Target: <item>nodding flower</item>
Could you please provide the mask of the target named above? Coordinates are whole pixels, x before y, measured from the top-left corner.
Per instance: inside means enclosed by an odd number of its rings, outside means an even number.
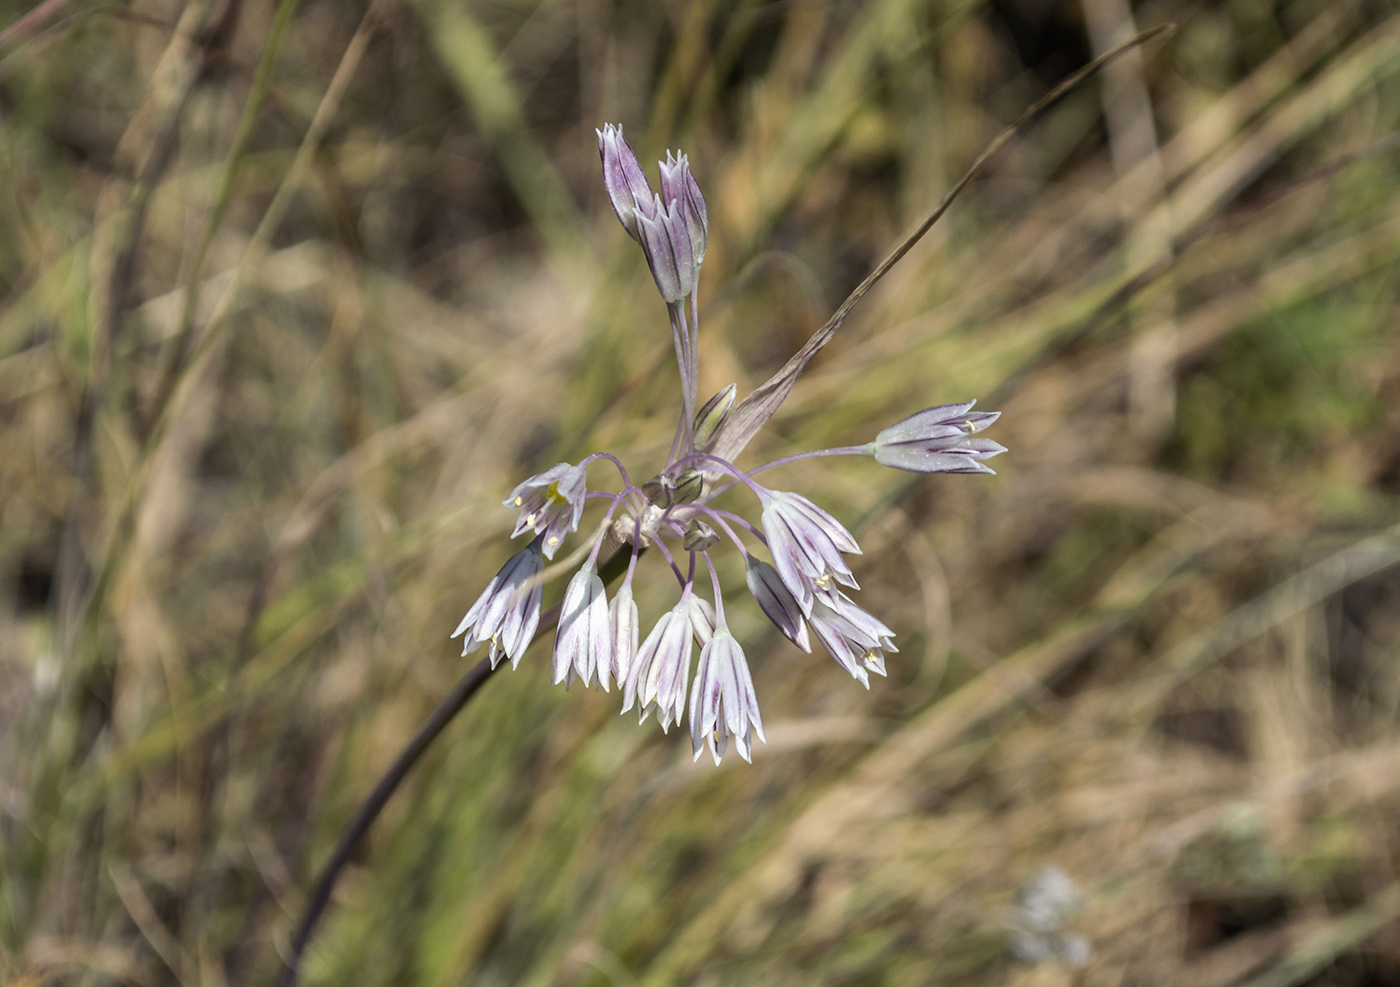
[[[489,658],[493,669],[503,653],[515,668],[532,639],[540,619],[543,585],[542,578],[543,565],[537,538],[530,546],[511,557],[492,580],[483,594],[469,610],[451,636],[464,636],[462,656],[489,642]]]
[[[654,711],[664,731],[689,714],[694,756],[707,747],[718,764],[732,740],[741,757],[751,759],[753,736],[764,737],[754,683],[745,654],[726,623],[719,570],[725,545],[733,545],[743,560],[748,592],[774,626],[799,648],[810,653],[813,634],[840,666],[869,689],[869,674],[885,675],[885,655],[896,653],[893,631],[844,592],[859,587],[846,557],[862,554],[853,534],[831,514],[801,494],[760,486],[756,475],[794,461],[831,455],[864,455],[887,467],[916,472],[991,473],[984,461],[1005,451],[1000,444],[975,435],[997,420],[998,413],[972,412],[972,401],[930,407],[881,430],[871,443],[801,453],[745,470],[735,460],[780,405],[814,352],[810,344],[777,374],[741,400],[733,383],[698,408],[698,282],[711,231],[708,210],[686,154],[671,152],[659,163],[660,193],[650,183],[619,126],[608,124],[597,132],[605,189],[624,231],[639,244],[666,307],[680,378],[680,413],[665,467],[641,485],[634,482],[619,458],[597,451],[576,464],[559,463],[519,484],[502,503],[519,512],[512,537],[533,534],[532,542],[508,561],[462,620],[453,636],[464,636],[464,655],[486,643],[493,668],[503,654],[516,666],[539,625],[545,563],[579,527],[588,499],[605,499],[609,505],[563,595],[551,666],[555,683],[621,688],[623,713],[636,706],[642,721]],[[680,601],[662,615],[638,647],[641,625],[633,585],[642,551],[656,548],[680,585]],[[609,604],[597,557],[606,543],[628,557],[622,583]],[[606,459],[617,469],[621,488],[588,492],[587,468]],[[720,499],[730,490],[757,499],[758,520]],[[696,586],[697,562],[710,575],[711,599]],[[691,667],[697,641],[701,651],[691,688]]]
[[[518,508],[520,512],[512,537],[528,532],[536,532],[542,536],[542,550],[545,557],[552,559],[566,534],[576,531],[582,516],[586,492],[585,472],[582,468],[561,463],[520,483],[502,503],[509,508]]]

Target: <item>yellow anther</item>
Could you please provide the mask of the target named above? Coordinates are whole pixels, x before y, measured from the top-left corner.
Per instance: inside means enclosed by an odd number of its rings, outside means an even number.
[[[533,512],[526,516],[525,521],[526,525],[533,525],[537,516],[537,513]]]
[[[815,585],[822,589],[826,589],[830,587],[831,581],[831,575],[828,573],[814,580]]]
[[[547,543],[551,546],[558,544],[560,540],[557,536],[552,536],[547,539]]]
[[[517,508],[523,505],[523,498],[517,495],[514,499],[514,504]]]

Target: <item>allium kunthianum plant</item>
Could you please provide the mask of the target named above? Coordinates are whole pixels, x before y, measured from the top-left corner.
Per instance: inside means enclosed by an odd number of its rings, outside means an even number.
[[[520,483],[502,503],[519,514],[512,536],[530,536],[529,544],[506,563],[455,629],[466,655],[485,644],[492,667],[504,656],[516,667],[540,623],[544,568],[579,525],[588,499],[607,501],[606,513],[564,595],[554,638],[553,682],[621,689],[623,713],[636,707],[643,722],[653,711],[665,731],[688,715],[694,756],[708,746],[717,765],[732,740],[741,757],[750,761],[753,737],[764,738],[758,700],[743,650],[730,631],[713,554],[722,548],[736,549],[745,563],[748,592],[774,625],[798,647],[810,653],[813,636],[837,663],[868,689],[870,673],[885,675],[885,654],[896,652],[893,630],[852,600],[858,584],[844,556],[861,554],[855,538],[836,518],[801,494],[766,486],[758,477],[795,460],[821,456],[866,455],[885,467],[924,473],[992,473],[984,461],[1006,450],[999,443],[977,436],[999,413],[974,412],[972,401],[929,407],[880,431],[870,443],[803,453],[744,470],[735,460],[781,402],[809,356],[738,403],[733,383],[697,408],[697,284],[710,233],[706,202],[683,153],[660,162],[660,194],[655,192],[619,127],[608,125],[597,133],[606,189],[622,227],[640,245],[667,310],[682,390],[679,419],[664,469],[638,485],[616,455],[598,451],[576,464],[560,463]],[[641,552],[652,547],[662,556],[679,584],[679,598],[643,638],[632,587]],[[622,585],[609,602],[597,561],[604,546],[631,548]],[[588,472],[615,468],[621,488],[589,490]],[[749,498],[750,513],[715,506],[716,498],[732,489]],[[696,580],[701,564],[709,580]]]

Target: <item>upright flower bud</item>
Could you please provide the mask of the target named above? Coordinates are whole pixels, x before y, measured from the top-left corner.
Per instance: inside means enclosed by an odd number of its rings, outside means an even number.
[[[634,240],[640,240],[636,218],[637,202],[651,202],[653,192],[633,151],[624,139],[621,126],[606,123],[602,130],[596,131],[603,167],[605,186],[612,205],[623,227]]]
[[[655,282],[664,300],[669,304],[678,304],[694,289],[698,274],[691,240],[677,202],[673,200],[668,204],[659,196],[655,196],[647,206],[639,202],[636,215],[641,243]]]
[[[685,222],[686,231],[691,243],[691,250],[697,271],[702,263],[706,251],[708,239],[708,214],[705,202],[698,185],[689,169],[687,156],[683,153],[675,157],[668,149],[666,162],[660,162],[660,171],[663,200],[669,203],[675,201],[680,207],[680,212]]]
[[[696,451],[704,452],[717,431],[727,418],[734,405],[738,385],[731,383],[706,402],[696,414],[693,431],[693,444]]]
[[[995,473],[992,469],[980,462],[1006,451],[1005,447],[992,440],[969,437],[993,423],[1001,413],[969,413],[976,401],[927,408],[881,431],[871,447],[875,460],[885,466],[914,472]]]

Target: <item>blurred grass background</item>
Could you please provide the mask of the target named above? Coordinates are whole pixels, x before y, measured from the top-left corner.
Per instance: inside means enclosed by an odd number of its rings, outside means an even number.
[[[714,224],[702,284],[702,392],[763,381],[933,203],[995,133],[1057,80],[1134,31],[1175,21],[1180,31],[1116,63],[1024,132],[855,313],[745,459],[858,440],[921,406],[973,397],[1000,411],[998,477],[909,478],[857,460],[790,466],[784,480],[860,528],[862,601],[898,631],[901,650],[868,694],[823,655],[800,655],[745,605],[730,610],[753,667],[769,737],[753,764],[691,765],[688,740],[618,716],[619,696],[551,688],[544,645],[492,680],[392,802],[344,882],[304,965],[307,983],[449,985],[1400,984],[1400,149],[1400,8],[1382,0],[820,0],[666,2],[463,0],[49,0],[0,13],[0,689],[0,977],[17,984],[271,984],[310,883],[360,798],[467,665],[446,635],[509,552],[504,492],[538,468],[606,447],[641,474],[663,462],[678,401],[662,304],[603,196],[593,127],[620,120],[647,162],[671,146],[689,151]],[[1095,950],[1087,966],[1016,960],[1007,925],[1023,883],[1052,864],[1078,883],[1084,908],[1063,924]],[[645,620],[671,604],[672,577],[646,558],[637,591]]]

